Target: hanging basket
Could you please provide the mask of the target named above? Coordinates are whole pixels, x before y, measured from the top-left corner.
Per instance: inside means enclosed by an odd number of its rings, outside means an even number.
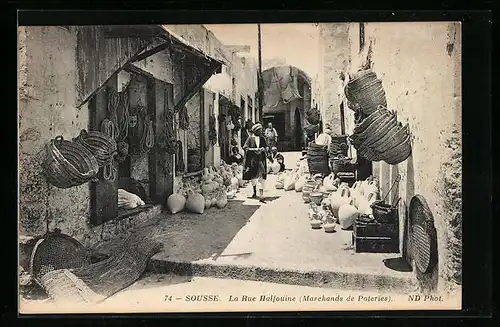
[[[346,86],[345,91],[346,98],[351,102],[357,105],[364,114],[369,115],[378,109],[378,105],[386,106],[387,104],[385,92],[382,86],[382,81],[378,79],[375,73],[369,70],[358,72]]]
[[[100,168],[110,162],[113,156],[117,150],[117,144],[115,140],[111,137],[105,133],[98,131],[90,131],[82,130],[79,136],[74,139],[74,141],[80,144],[90,151],[94,156],[96,158]]]
[[[319,111],[315,109],[310,109],[306,114],[306,118],[307,122],[313,125],[315,125],[319,124],[320,119],[320,115]]]
[[[62,136],[58,136],[46,146],[46,158],[44,162],[44,172],[49,183],[59,188],[68,188],[80,185],[94,179],[99,170],[99,166],[97,160],[90,151],[78,143],[64,140]]]

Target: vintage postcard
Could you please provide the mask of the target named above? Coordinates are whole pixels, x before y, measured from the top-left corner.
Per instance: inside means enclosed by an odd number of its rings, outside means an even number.
[[[462,305],[462,156],[461,23],[443,22],[383,22],[178,25],[18,26],[19,102],[19,313],[109,313],[382,310],[460,310]]]

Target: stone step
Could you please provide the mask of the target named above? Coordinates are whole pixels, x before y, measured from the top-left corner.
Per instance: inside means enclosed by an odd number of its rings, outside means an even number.
[[[416,290],[417,287],[411,273],[406,274],[400,277],[388,276],[366,273],[362,273],[341,271],[313,271],[252,266],[239,265],[233,264],[221,264],[201,262],[179,262],[159,260],[154,258],[149,261],[147,271],[159,274],[173,274],[181,276],[198,277],[206,277],[254,281],[293,285],[336,289],[376,291],[382,292],[391,292],[405,294]]]

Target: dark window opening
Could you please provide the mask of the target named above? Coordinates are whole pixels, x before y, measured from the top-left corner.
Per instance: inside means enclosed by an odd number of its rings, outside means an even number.
[[[360,23],[359,28],[360,46],[360,52],[364,49],[365,43],[365,25],[364,23]]]

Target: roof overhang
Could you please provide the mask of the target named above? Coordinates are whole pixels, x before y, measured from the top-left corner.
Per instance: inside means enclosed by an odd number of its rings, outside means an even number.
[[[141,53],[132,60],[136,61],[141,60],[161,51],[167,48],[171,48],[181,50],[199,58],[221,65],[225,63],[222,61],[206,53],[180,36],[171,31],[164,25],[128,25],[126,26],[107,26],[104,34],[105,38],[126,38],[130,37],[154,39],[159,40],[158,45]]]

